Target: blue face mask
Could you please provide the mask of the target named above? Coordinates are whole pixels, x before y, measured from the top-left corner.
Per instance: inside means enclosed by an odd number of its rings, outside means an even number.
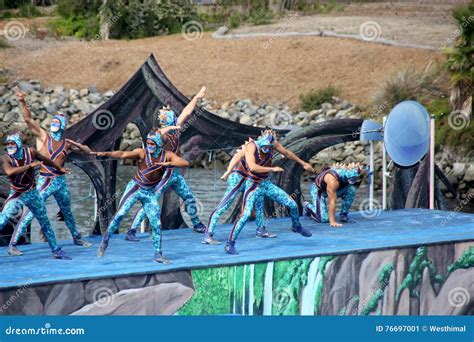
[[[17,146],[15,147],[11,146],[7,146],[7,153],[12,157],[18,160],[22,160],[23,159],[22,146],[22,142],[21,138],[19,134],[11,134],[13,135],[9,135],[6,139],[7,142],[12,142]]]
[[[161,152],[162,150],[162,140],[161,136],[158,132],[154,131],[153,131],[148,134],[147,139],[152,141],[156,144],[155,145],[147,143],[146,149],[152,156],[156,158]]]
[[[54,122],[53,120],[51,123],[50,128],[50,132],[53,139],[57,141],[61,140],[64,131],[66,127],[67,121],[65,116],[61,115],[57,115],[53,117]],[[60,121],[59,122],[59,123],[55,121],[56,120]]]
[[[265,154],[270,152],[273,148],[274,140],[275,140],[273,135],[269,134],[265,134],[265,135],[259,137],[255,142],[259,149]]]

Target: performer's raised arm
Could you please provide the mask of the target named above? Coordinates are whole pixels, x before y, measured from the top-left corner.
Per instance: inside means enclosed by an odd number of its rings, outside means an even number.
[[[207,87],[202,87],[200,90],[192,99],[188,104],[182,111],[178,118],[177,124],[180,126],[184,124],[184,123],[195,109],[197,102],[197,101],[205,96],[206,88]]]
[[[18,86],[15,89],[16,94],[25,122],[32,134],[41,139],[46,139],[47,133],[43,130],[38,122],[32,118],[32,116],[23,94],[20,90]]]

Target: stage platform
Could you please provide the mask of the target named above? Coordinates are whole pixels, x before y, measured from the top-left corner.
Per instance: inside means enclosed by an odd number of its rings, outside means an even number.
[[[163,254],[173,262],[167,266],[152,262],[153,252],[152,243],[147,234],[139,234],[142,240],[138,243],[128,242],[123,239],[123,235],[113,235],[107,253],[102,259],[95,256],[101,237],[95,236],[86,238],[95,245],[87,249],[75,246],[69,241],[60,241],[60,245],[74,260],[66,261],[52,259],[48,246],[44,243],[36,243],[19,247],[25,254],[20,257],[12,257],[6,254],[6,247],[2,247],[0,261],[2,272],[0,279],[0,290],[29,286],[74,282],[86,280],[122,277],[136,275],[164,273],[181,270],[188,270],[310,257],[357,253],[388,249],[474,240],[474,215],[470,214],[419,209],[401,210],[383,212],[372,218],[363,218],[360,213],[352,214],[358,223],[346,224],[340,228],[332,228],[327,224],[319,224],[306,217],[302,217],[301,223],[312,232],[313,236],[308,239],[290,231],[291,222],[288,218],[272,219],[268,227],[271,232],[278,234],[276,239],[260,239],[254,237],[256,223],[250,222],[241,233],[236,245],[240,255],[229,255],[224,252],[223,245],[204,245],[200,243],[203,236],[188,229],[163,231]],[[227,239],[231,225],[218,225],[215,237],[223,242]]]

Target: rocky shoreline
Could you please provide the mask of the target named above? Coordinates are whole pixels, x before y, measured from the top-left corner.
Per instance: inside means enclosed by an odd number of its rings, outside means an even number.
[[[334,97],[332,103],[323,103],[319,109],[308,112],[303,111],[293,112],[285,103],[261,103],[257,105],[249,99],[245,99],[219,104],[215,101],[210,99],[203,99],[200,105],[224,118],[244,124],[265,127],[279,127],[284,128],[314,124],[323,122],[327,120],[347,118],[363,118],[363,112],[354,105],[344,100]],[[75,124],[114,95],[113,91],[101,93],[92,85],[83,89],[66,89],[62,86],[43,87],[38,80],[18,81],[19,86],[26,95],[26,100],[29,105],[34,116],[40,121],[42,126],[47,128],[53,115],[60,111],[69,116],[69,124]],[[444,151],[437,156],[437,163],[444,171],[448,178],[462,194],[462,198],[473,197],[474,169],[473,156],[464,159],[448,151]],[[310,161],[317,169],[327,164],[340,161],[351,162],[368,162],[369,148],[367,143],[356,141],[332,147],[321,152]],[[1,131],[4,136],[11,129],[27,132],[27,127],[23,120],[13,89],[13,81],[5,85],[0,85],[0,111]],[[120,149],[130,150],[141,146],[140,134],[136,126],[130,123],[124,133]],[[192,162],[194,167],[210,167],[207,154],[203,155]],[[376,158],[375,167],[377,173],[381,172],[381,144],[375,143]],[[227,154],[223,152],[216,155],[221,167],[230,159]],[[376,188],[380,188],[381,182],[380,177],[376,177]]]

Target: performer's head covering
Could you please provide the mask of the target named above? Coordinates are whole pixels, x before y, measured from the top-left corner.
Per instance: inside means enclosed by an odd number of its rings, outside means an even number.
[[[53,139],[57,141],[61,140],[63,134],[66,128],[67,122],[66,116],[62,113],[58,111],[58,114],[54,116],[51,122],[50,128],[50,132]]]
[[[14,158],[19,160],[23,159],[22,140],[20,134],[19,135],[18,131],[7,136],[6,141],[8,143],[6,148],[7,150],[8,155],[9,155]]]
[[[162,138],[160,134],[157,130],[153,130],[148,134],[147,139],[146,149],[155,158],[161,153],[162,149]]]
[[[260,150],[264,153],[270,152],[272,148],[273,149],[275,141],[275,135],[273,131],[271,130],[267,130],[263,132],[262,133],[255,142],[259,150]]]
[[[177,122],[177,118],[174,111],[168,106],[164,106],[159,110],[158,117],[160,127],[176,126]]]
[[[364,169],[358,164],[352,163],[347,166],[343,164],[338,167],[333,167],[339,175],[340,176],[342,181],[351,184],[355,184],[359,182],[360,182],[361,176]]]

